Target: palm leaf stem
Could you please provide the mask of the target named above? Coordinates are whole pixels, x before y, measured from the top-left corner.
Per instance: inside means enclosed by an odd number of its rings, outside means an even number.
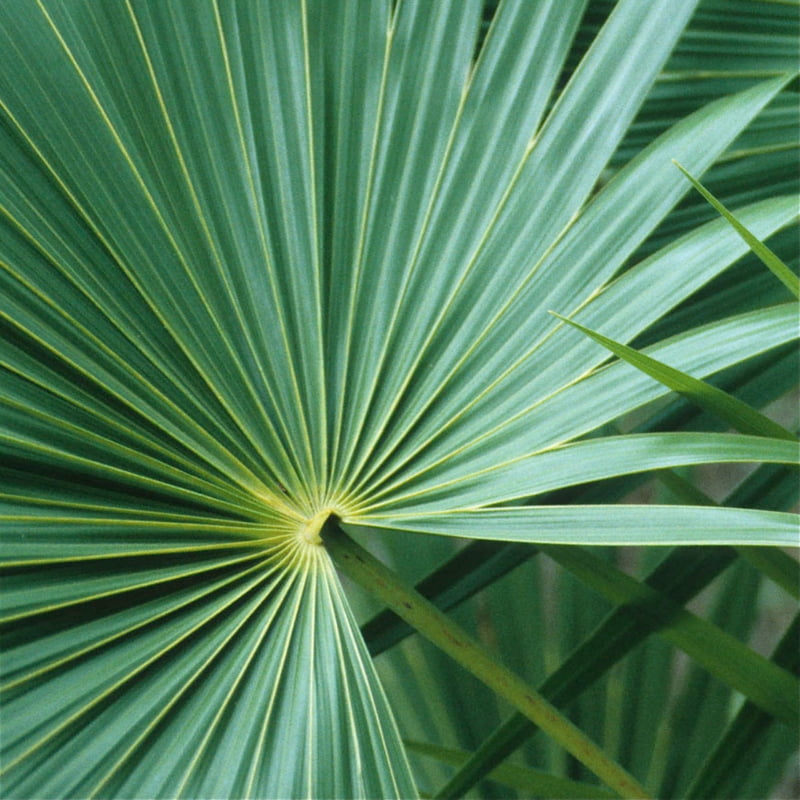
[[[497,662],[490,653],[449,618],[354,541],[336,524],[330,521],[325,526],[323,540],[334,561],[344,574],[384,602],[429,640],[538,725],[622,797],[638,798],[647,797],[648,793],[628,772],[607,757],[602,750],[540,695],[515,674]]]
[[[491,584],[538,552],[535,546],[524,544],[491,542],[478,540],[471,543],[415,585],[415,590],[442,610],[446,611],[458,605],[485,587]],[[414,629],[388,608],[379,612],[360,628],[370,653],[374,657],[389,649],[413,633]]]

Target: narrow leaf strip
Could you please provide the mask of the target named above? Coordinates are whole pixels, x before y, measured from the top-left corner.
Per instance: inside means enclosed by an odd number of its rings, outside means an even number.
[[[740,508],[645,505],[585,505],[581,506],[527,506],[458,510],[451,512],[364,516],[343,521],[367,526],[460,537],[515,542],[594,545],[634,545],[733,544],[795,546],[797,542],[797,514]]]
[[[723,433],[666,432],[603,437],[567,444],[505,460],[501,449],[489,450],[473,471],[466,474],[463,468],[449,469],[446,463],[441,463],[433,476],[413,484],[413,489],[402,493],[386,491],[388,498],[373,502],[382,492],[370,498],[370,505],[361,509],[361,513],[385,513],[393,507],[403,509],[404,514],[451,509],[455,507],[490,506],[570,486],[637,472],[710,463],[736,462],[797,464],[800,453],[797,443],[786,439]]]
[[[640,798],[649,796],[642,786],[620,766],[608,758],[596,745],[540,695],[512,672],[497,662],[494,657],[444,614],[415,591],[401,582],[396,575],[357,544],[333,523],[328,522],[324,532],[324,543],[339,568],[350,578],[390,607],[423,635],[539,726],[595,774],[623,797]]]
[[[792,433],[735,397],[728,394],[723,391],[640,352],[628,346],[615,341],[559,315],[553,314],[564,322],[576,328],[609,350],[620,358],[723,420],[742,433],[779,438],[797,441]]]
[[[688,179],[694,187],[731,225],[740,235],[759,259],[787,288],[796,298],[800,298],[800,280],[784,262],[768,247],[753,234],[715,197],[677,161],[673,161]]]

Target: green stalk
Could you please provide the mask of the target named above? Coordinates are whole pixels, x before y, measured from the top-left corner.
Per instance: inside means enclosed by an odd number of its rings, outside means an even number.
[[[521,793],[525,797],[545,797],[550,800],[582,798],[580,800],[610,800],[616,796],[604,788],[591,784],[562,777],[538,770],[511,764],[502,764],[486,776],[489,780]],[[465,751],[417,741],[404,741],[407,750],[456,767],[464,763],[472,755]]]
[[[425,637],[512,705],[554,739],[623,798],[646,798],[651,796],[627,771],[606,756],[598,746],[523,680],[496,660],[493,655],[437,608],[349,537],[335,522],[329,520],[323,531],[323,542],[339,569],[364,589],[383,602]]]

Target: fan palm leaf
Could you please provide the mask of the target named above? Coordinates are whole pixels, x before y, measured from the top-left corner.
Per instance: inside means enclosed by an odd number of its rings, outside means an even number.
[[[417,790],[388,704],[320,534],[329,519],[369,528],[509,541],[577,543],[786,543],[795,540],[796,518],[776,511],[692,506],[537,505],[536,497],[567,486],[654,469],[717,462],[796,463],[796,443],[771,435],[669,433],[582,437],[669,391],[623,362],[605,365],[606,350],[548,313],[550,309],[622,342],[644,332],[748,251],[734,229],[717,219],[636,257],[690,187],[672,159],[701,176],[783,90],[789,78],[775,70],[673,120],[607,183],[605,172],[695,9],[695,0],[617,2],[577,66],[569,64],[587,2],[501,2],[485,34],[480,0],[437,2],[118,2],[39,0],[0,6],[0,433],[3,547],[2,778],[4,796],[413,796]],[[789,303],[749,310],[654,343],[647,353],[700,379],[790,341],[796,336],[795,308]],[[795,198],[751,198],[735,215],[760,240],[797,219]]]

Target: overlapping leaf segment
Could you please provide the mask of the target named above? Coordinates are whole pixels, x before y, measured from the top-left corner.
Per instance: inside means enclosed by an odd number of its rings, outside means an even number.
[[[795,457],[790,443],[742,436],[653,435],[567,444],[664,391],[624,364],[601,369],[603,349],[546,313],[551,308],[617,340],[628,340],[743,254],[746,247],[724,221],[710,223],[611,280],[688,187],[671,158],[700,175],[783,85],[777,78],[698,111],[654,143],[586,204],[629,123],[693,10],[694,1],[621,1],[560,96],[555,89],[585,2],[502,2],[476,60],[481,2],[202,2],[34,0],[0,7],[0,286],[4,597],[3,796],[409,796],[415,792],[391,716],[317,533],[328,514],[366,525],[458,535],[561,542],[783,541],[794,531],[786,515],[718,509],[536,508],[520,501],[553,488],[649,468],[728,460],[785,462]],[[651,349],[651,354],[701,377],[788,340],[797,332],[789,305],[769,308],[682,335]],[[739,211],[741,220],[760,238],[786,225],[797,212],[793,200],[775,199]]]

